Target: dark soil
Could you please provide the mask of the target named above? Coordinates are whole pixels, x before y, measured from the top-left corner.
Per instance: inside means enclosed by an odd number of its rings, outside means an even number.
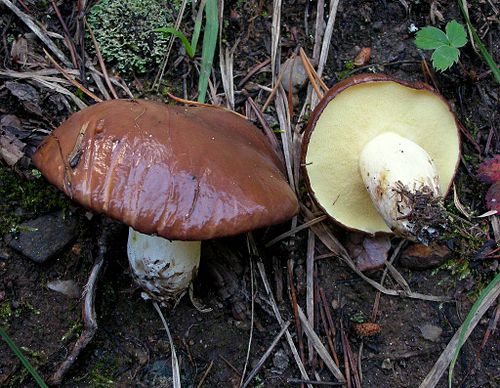
[[[380,334],[362,339],[351,329],[355,321],[370,319],[377,292],[334,257],[317,261],[317,280],[331,305],[333,319],[339,330],[341,321],[354,353],[362,370],[363,387],[417,387],[427,374],[463,320],[479,292],[498,270],[498,256],[480,255],[493,239],[488,219],[482,219],[474,230],[465,224],[457,224],[446,241],[454,257],[439,270],[411,271],[396,266],[415,292],[453,297],[453,303],[430,302],[382,295],[376,321],[381,327]],[[0,203],[2,234],[20,222],[62,206],[69,216],[79,219],[79,236],[64,252],[44,264],[36,264],[0,243],[0,324],[44,377],[48,378],[68,353],[82,329],[80,301],[47,289],[47,282],[53,280],[73,280],[83,288],[93,264],[99,220],[58,197],[47,207],[28,208],[19,198],[4,193],[17,192],[27,179],[34,180],[26,158],[12,172],[2,165],[2,193]],[[184,386],[196,386],[207,372],[203,386],[238,386],[246,357],[251,323],[251,271],[246,239],[241,237],[213,243],[204,250],[205,259],[195,286],[195,297],[213,311],[203,313],[196,310],[186,297],[166,315],[180,361]],[[98,330],[95,338],[77,361],[62,386],[171,386],[171,363],[169,342],[160,320],[151,303],[144,301],[131,278],[126,257],[126,232],[124,228],[117,233],[107,259],[106,271],[100,280],[96,300]],[[433,82],[421,68],[422,53],[416,49],[409,28],[412,23],[419,27],[430,24],[430,1],[405,1],[366,0],[357,2],[340,1],[324,80],[330,87],[342,77],[364,71],[385,72],[404,79]],[[463,135],[462,160],[456,180],[457,193],[462,203],[477,214],[485,213],[484,201],[485,189],[474,177],[478,163],[499,151],[498,116],[498,87],[481,58],[468,45],[461,52],[461,63],[445,73],[433,73],[435,85],[452,104],[465,128]],[[234,56],[235,86],[239,83],[251,68],[269,58],[271,39],[272,2],[259,0],[225,2],[225,39],[231,46],[239,39]],[[289,258],[295,261],[294,278],[300,304],[305,310],[305,267],[307,230],[285,240],[272,249],[265,249],[262,244],[288,229],[285,225],[254,234],[284,318],[293,321],[286,267]],[[495,311],[490,309],[463,348],[454,372],[454,385],[465,387],[493,387],[499,384],[499,338],[493,335],[481,346],[484,334]],[[4,88],[4,82],[14,80],[0,75],[0,116],[13,113],[20,118],[25,128],[50,130],[71,113],[54,92],[35,84],[40,96],[38,105],[45,112],[42,117],[23,106]],[[284,2],[282,13],[282,58],[286,58],[301,45],[309,55],[313,47],[316,2],[292,0]],[[253,337],[247,373],[252,369],[281,329],[268,306],[263,286],[254,267],[257,291]],[[286,341],[281,341],[253,381],[253,386],[288,386],[289,380],[301,378]],[[471,18],[492,56],[498,61],[499,45],[498,9],[488,1],[470,1]],[[9,70],[30,71],[9,60],[13,38],[30,31],[7,8],[0,6],[0,26],[5,57],[0,65]],[[0,386],[34,386],[29,375],[4,342],[0,342]],[[249,94],[262,104],[267,96],[261,97],[252,83],[269,84],[271,73],[265,68],[237,91],[236,99],[239,110]],[[46,23],[51,31],[62,32],[51,7],[24,0],[34,17]],[[217,245],[238,254],[228,261],[221,279],[209,269],[210,259],[219,261]],[[181,77],[191,67],[184,62],[167,75],[170,90],[183,90]],[[456,19],[463,22],[456,2],[442,2],[437,6],[446,21]],[[350,65],[361,47],[372,47],[372,58],[365,68],[355,68]],[[148,76],[130,81],[137,95],[153,95],[146,87],[156,75],[154,69]],[[316,357],[307,367],[309,373],[315,368],[324,381],[336,381]],[[188,97],[195,97],[197,79],[192,68],[185,78]],[[35,60],[45,63],[39,40],[30,40]],[[422,332],[428,325],[442,329],[441,334],[426,340]],[[69,2],[62,7],[63,17],[74,22],[75,12]],[[328,251],[317,241],[318,256]],[[323,328],[318,324],[317,330],[326,346]],[[330,225],[338,237],[346,234]],[[444,375],[438,386],[448,385]],[[337,350],[342,363],[344,358],[339,345]],[[378,282],[381,272],[370,275]],[[191,27],[190,19],[186,18],[186,31]],[[280,362],[275,352],[285,355]],[[290,330],[297,341],[293,323]],[[31,144],[26,156],[35,148]]]

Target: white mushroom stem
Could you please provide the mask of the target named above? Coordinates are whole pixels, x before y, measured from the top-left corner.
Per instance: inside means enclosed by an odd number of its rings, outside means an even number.
[[[200,259],[201,241],[181,241],[175,240],[171,241],[161,237],[140,233],[129,227],[129,235],[127,247],[127,252],[132,273],[136,281],[146,293],[142,297],[156,299],[161,302],[177,301],[187,290],[198,270]]]
[[[437,235],[437,227],[441,226],[446,223],[446,217],[442,203],[442,195],[439,183],[439,177],[433,160],[423,148],[406,138],[392,132],[386,132],[373,139],[363,147],[359,160],[360,172],[364,183],[376,208],[393,232],[409,239],[427,243]]]

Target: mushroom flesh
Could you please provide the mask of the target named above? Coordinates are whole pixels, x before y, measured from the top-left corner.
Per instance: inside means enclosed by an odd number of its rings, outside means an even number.
[[[373,234],[380,233],[395,233],[409,239],[427,243],[436,237],[440,228],[446,226],[447,218],[443,204],[443,196],[448,192],[459,160],[459,124],[446,101],[428,85],[403,81],[381,74],[363,74],[345,80],[334,86],[320,102],[312,114],[305,132],[302,152],[305,180],[315,202],[336,222],[348,228]]]

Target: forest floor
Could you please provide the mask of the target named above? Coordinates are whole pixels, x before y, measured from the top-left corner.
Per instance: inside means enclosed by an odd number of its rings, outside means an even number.
[[[416,387],[423,381],[464,319],[478,295],[498,271],[498,259],[492,225],[496,217],[466,219],[454,206],[452,191],[446,205],[456,217],[447,240],[442,241],[450,255],[438,268],[418,270],[400,262],[400,239],[393,237],[388,257],[414,293],[437,296],[438,302],[380,293],[327,249],[316,236],[314,274],[307,276],[308,241],[313,232],[307,227],[266,248],[266,242],[291,229],[289,223],[254,233],[259,258],[249,254],[245,236],[214,241],[203,248],[201,269],[194,286],[194,297],[211,311],[201,313],[186,296],[173,310],[165,312],[176,349],[184,386],[239,386],[250,346],[246,378],[281,330],[272,308],[257,264],[261,259],[281,316],[288,322],[294,345],[302,344],[305,367],[310,380],[337,381],[316,351],[309,352],[308,334],[297,333],[294,309],[297,303],[306,312],[308,279],[314,281],[315,331],[329,353],[333,348],[343,374],[349,373],[353,386],[378,387]],[[7,160],[0,162],[0,238],[0,324],[45,379],[51,376],[70,351],[83,327],[80,294],[93,266],[100,220],[66,199],[35,173],[29,159],[41,139],[78,108],[74,99],[53,85],[61,86],[89,105],[93,100],[68,83],[43,52],[44,45],[13,12],[0,2],[1,59],[0,68],[0,97],[1,141],[10,133],[17,137],[22,152],[14,167]],[[460,63],[443,73],[432,70],[428,53],[416,49],[412,28],[435,24],[442,29],[449,20],[463,21],[457,2],[368,0],[339,2],[323,78],[328,88],[347,76],[365,72],[386,73],[405,80],[430,82],[450,102],[464,128],[462,135],[462,155],[455,180],[456,196],[471,215],[486,213],[485,198],[487,187],[476,179],[478,164],[498,153],[500,138],[498,130],[498,85],[470,43],[461,50]],[[62,386],[142,386],[172,387],[171,348],[163,326],[152,304],[143,300],[132,280],[126,256],[126,227],[116,232],[97,291],[96,304],[98,331],[64,379]],[[244,114],[250,96],[260,108],[268,98],[272,80],[271,68],[273,1],[225,1],[221,45],[233,49],[234,109]],[[498,336],[489,335],[496,324],[500,311],[497,304],[488,310],[461,351],[453,375],[454,387],[492,387],[500,384]],[[61,209],[72,222],[66,247],[42,265],[13,250],[9,241],[24,231],[21,223]],[[184,55],[176,40],[160,92],[151,87],[159,67],[147,68],[143,74],[123,78],[135,97],[169,101],[164,91],[192,100],[196,98],[198,76],[193,60]],[[282,3],[279,50],[282,63],[301,48],[314,59],[317,1],[291,0]],[[14,3],[47,31],[69,59],[67,40],[72,40],[80,53],[77,2],[40,2],[24,0]],[[249,385],[254,386],[295,386],[303,380],[287,341],[283,336]],[[499,13],[493,1],[470,1],[470,19],[493,57],[499,59]],[[0,344],[0,386],[34,386],[32,378],[3,340]],[[226,103],[216,51],[209,102],[220,104]],[[299,113],[307,97],[307,86],[294,94],[292,124],[295,135],[304,127],[307,115],[299,119]],[[100,88],[86,71],[82,79],[79,68],[63,65],[68,74],[105,100]],[[353,237],[328,220],[319,223],[344,243]],[[264,116],[272,128],[279,128],[277,109],[273,102]],[[193,12],[189,6],[180,29],[190,36],[193,26]],[[61,280],[70,280],[71,290],[60,293],[47,288]],[[371,57],[356,66],[354,61],[362,48],[371,48]],[[388,275],[383,286],[401,291],[401,282]],[[358,323],[374,323],[377,333],[361,333]],[[52,4],[56,3],[70,33],[66,35]],[[384,268],[367,273],[370,278],[380,283]],[[300,189],[301,203],[311,206],[307,192]],[[109,75],[119,79],[115,64],[108,63]],[[301,212],[296,220],[298,226],[311,219]],[[447,373],[443,375],[437,386],[447,386]],[[335,332],[325,332],[330,316]],[[331,16],[326,2],[323,19]],[[120,97],[127,98],[123,88],[117,88]],[[99,66],[93,54],[87,58]]]

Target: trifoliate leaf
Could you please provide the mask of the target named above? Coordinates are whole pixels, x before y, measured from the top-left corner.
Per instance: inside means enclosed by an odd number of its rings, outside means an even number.
[[[446,24],[446,35],[449,41],[449,45],[458,48],[463,47],[467,42],[467,35],[465,30],[463,26],[456,21],[453,20]]]
[[[441,30],[435,27],[425,27],[416,33],[415,43],[418,48],[423,49],[436,49],[440,47],[448,44],[448,39],[445,33]]]
[[[437,70],[443,71],[447,69],[457,62],[459,57],[459,51],[457,48],[448,46],[441,46],[435,50],[431,57],[433,67]]]

